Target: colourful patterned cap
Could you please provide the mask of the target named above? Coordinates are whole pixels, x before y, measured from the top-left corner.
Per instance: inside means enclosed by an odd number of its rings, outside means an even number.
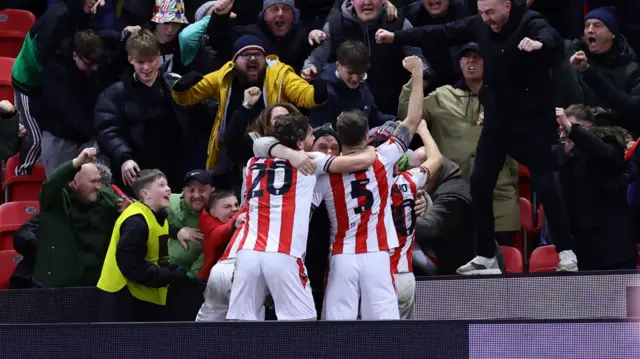
[[[161,24],[162,23],[172,23],[187,24],[189,23],[185,15],[185,9],[183,0],[156,0],[154,11],[154,15],[150,21]]]

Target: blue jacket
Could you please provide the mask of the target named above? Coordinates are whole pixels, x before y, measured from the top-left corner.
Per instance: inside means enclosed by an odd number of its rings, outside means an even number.
[[[317,127],[329,122],[335,127],[336,121],[339,114],[345,111],[353,110],[357,109],[362,111],[368,116],[370,128],[377,127],[390,120],[395,120],[395,116],[385,114],[379,111],[375,103],[373,95],[367,83],[363,81],[357,89],[351,89],[341,80],[337,77],[335,64],[328,64],[323,67],[320,78],[327,82],[327,86],[329,97],[325,104],[321,107],[309,111],[309,117],[313,127]]]

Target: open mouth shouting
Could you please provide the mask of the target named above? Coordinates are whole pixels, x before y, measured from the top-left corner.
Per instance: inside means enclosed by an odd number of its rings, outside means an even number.
[[[469,65],[467,68],[470,74],[474,74],[476,70],[476,69],[475,65]]]
[[[430,10],[440,10],[440,9],[442,5],[442,0],[432,0],[428,1],[427,5]]]

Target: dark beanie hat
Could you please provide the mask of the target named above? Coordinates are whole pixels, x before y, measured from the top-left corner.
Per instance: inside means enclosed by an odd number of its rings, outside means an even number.
[[[267,9],[269,7],[278,4],[283,4],[290,7],[293,11],[294,10],[296,9],[294,0],[264,0],[263,3],[263,11]]]
[[[337,135],[335,131],[332,127],[330,123],[325,123],[325,124],[319,127],[317,127],[313,130],[313,134],[315,138],[314,140],[314,144],[321,137],[327,136],[331,136],[335,138],[341,151],[342,149],[340,142],[337,137]]]
[[[265,51],[262,43],[257,37],[250,35],[244,35],[239,38],[233,43],[233,57],[232,61],[235,61],[239,54],[245,51],[252,49],[262,51],[260,52],[265,53]]]
[[[602,21],[613,34],[618,35],[620,30],[618,24],[617,20],[616,11],[614,7],[602,7],[593,10],[589,12],[585,18],[585,21],[589,19],[596,19]]]

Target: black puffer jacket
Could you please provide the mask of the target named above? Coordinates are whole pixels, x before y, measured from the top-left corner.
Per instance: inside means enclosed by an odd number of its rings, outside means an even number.
[[[123,76],[123,80],[107,88],[100,96],[95,108],[94,123],[98,136],[99,149],[109,157],[114,175],[114,181],[120,179],[120,167],[126,161],[132,159],[142,168],[158,168],[167,175],[170,185],[180,189],[183,172],[182,164],[187,130],[187,121],[184,109],[176,105],[172,100],[170,87],[160,78],[150,87],[138,82],[131,73]]]

